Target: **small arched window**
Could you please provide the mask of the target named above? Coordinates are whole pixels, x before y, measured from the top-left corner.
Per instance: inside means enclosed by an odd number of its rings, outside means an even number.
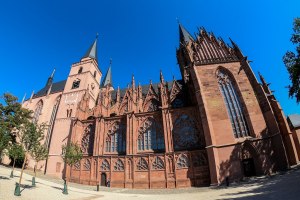
[[[42,110],[43,106],[43,102],[41,99],[37,104],[34,114],[33,118],[33,122],[37,123],[40,115],[41,115]]]
[[[242,137],[249,136],[249,134],[246,121],[243,112],[244,114],[241,103],[232,79],[225,70],[218,70],[217,75],[219,87],[229,116],[233,130],[233,133],[236,139],[237,138]]]
[[[94,78],[96,78],[96,71],[94,71],[94,75],[93,73]]]
[[[83,69],[83,67],[80,67],[78,71],[78,74],[82,73]]]
[[[79,88],[80,84],[80,79],[77,79],[73,81],[72,88],[73,89]]]

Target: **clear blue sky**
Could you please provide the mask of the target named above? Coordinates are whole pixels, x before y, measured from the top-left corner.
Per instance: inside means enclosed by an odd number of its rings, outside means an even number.
[[[216,36],[222,36],[228,43],[228,37],[232,38],[240,47],[245,55],[252,61],[251,65],[255,74],[260,71],[271,85],[286,114],[300,113],[300,106],[296,104],[295,99],[289,99],[286,87],[289,83],[288,74],[282,62],[282,57],[286,51],[294,49],[290,41],[293,19],[300,16],[300,1],[279,0],[273,1],[232,1],[172,0],[166,1],[158,0],[138,1],[140,0],[74,1],[51,0],[47,1],[33,0],[21,1],[2,1],[0,9],[0,48],[1,66],[0,93],[10,92],[22,99],[25,92],[29,96],[32,91],[41,89],[45,84],[54,67],[56,67],[55,82],[66,79],[72,63],[79,61],[95,38],[96,33],[99,33],[99,41],[98,56],[102,73],[106,72],[110,58],[114,59],[112,69],[114,86],[126,87],[131,79],[131,75],[135,74],[135,80],[144,84],[149,83],[150,78],[154,82],[159,82],[159,70],[162,69],[166,80],[171,80],[173,75],[177,78],[181,78],[176,59],[175,53],[179,38],[176,17],[192,33],[197,32],[197,27],[203,26],[209,31],[213,31]]]

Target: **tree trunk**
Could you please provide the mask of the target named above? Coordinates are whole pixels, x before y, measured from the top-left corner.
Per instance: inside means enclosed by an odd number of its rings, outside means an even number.
[[[15,159],[16,161],[15,157],[13,163],[13,167],[12,171],[14,172],[15,164]]]
[[[23,163],[20,177],[19,181],[19,185],[21,185],[22,177],[25,165],[27,159],[27,155],[25,153],[25,157]]]
[[[37,161],[34,167],[34,175],[35,173],[34,177],[36,177],[36,172],[38,163]]]

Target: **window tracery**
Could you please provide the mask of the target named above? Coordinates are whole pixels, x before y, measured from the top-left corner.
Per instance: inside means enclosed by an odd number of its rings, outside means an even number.
[[[188,157],[186,155],[182,154],[178,157],[176,165],[178,169],[187,168],[189,167]]]
[[[91,164],[89,160],[87,159],[86,159],[83,165],[85,171],[86,170],[90,170],[91,168]]]
[[[94,126],[91,124],[89,125],[85,128],[83,136],[81,142],[81,147],[83,154],[92,154],[93,150],[94,136]]]
[[[139,158],[138,162],[137,163],[137,169],[141,171],[145,171],[148,170],[148,165],[147,161],[143,158]]]
[[[72,88],[70,89],[74,89],[79,88],[80,84],[80,79],[77,79],[73,81]]]
[[[159,157],[155,157],[155,158],[152,164],[152,169],[157,170],[164,169],[164,164],[163,160]]]
[[[124,171],[124,164],[123,163],[119,158],[116,163],[115,161],[114,171]]]
[[[207,160],[204,154],[202,153],[198,154],[193,156],[193,166],[195,167],[204,166],[208,165]]]
[[[183,114],[176,120],[174,124],[173,131],[174,148],[175,150],[179,150],[195,148],[200,147],[200,136],[194,121],[187,115]]]
[[[106,140],[106,152],[113,152],[124,153],[126,150],[126,128],[124,124],[116,123],[109,129]]]
[[[153,118],[148,118],[143,124],[140,128],[139,132],[140,132],[138,139],[138,151],[157,150],[162,150],[165,148],[164,141],[164,135],[163,135],[161,127],[157,124]]]
[[[105,159],[102,161],[101,168],[100,166],[101,171],[109,171],[110,170],[110,166],[109,162]]]
[[[39,117],[41,114],[41,113],[43,106],[43,102],[41,99],[37,104],[34,114],[33,118],[33,122],[36,123],[38,122]]]
[[[144,111],[146,112],[150,112],[157,111],[159,107],[159,101],[153,98],[150,100],[149,100],[145,107]]]
[[[221,93],[228,113],[231,123],[233,130],[233,131],[235,138],[244,137],[249,136],[249,134],[246,121],[243,112],[241,103],[236,90],[234,86],[230,76],[223,70],[218,70],[217,73],[218,82]]]
[[[74,165],[74,169],[76,170],[80,170],[80,162],[76,162]]]

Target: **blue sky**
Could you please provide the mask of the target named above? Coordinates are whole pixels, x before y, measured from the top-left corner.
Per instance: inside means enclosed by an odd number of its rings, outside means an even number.
[[[295,99],[289,99],[286,87],[289,83],[288,74],[282,62],[282,57],[287,50],[295,49],[290,40],[293,19],[299,16],[300,1],[279,0],[275,1],[228,1],[176,0],[164,1],[158,0],[140,1],[136,0],[78,1],[59,1],[55,0],[47,1],[28,1],[2,1],[0,9],[0,46],[1,66],[0,93],[10,92],[22,99],[25,92],[28,97],[33,90],[37,91],[44,86],[54,67],[56,68],[55,81],[65,80],[73,63],[78,62],[95,38],[96,33],[99,33],[99,40],[98,55],[101,71],[105,74],[111,57],[113,61],[112,69],[114,86],[125,87],[131,80],[131,75],[135,74],[135,80],[144,84],[149,83],[150,79],[154,82],[159,82],[159,70],[162,69],[166,80],[171,80],[173,75],[179,79],[180,75],[175,53],[179,38],[176,17],[192,33],[197,32],[197,27],[204,26],[207,31],[212,31],[217,36],[221,36],[226,42],[230,36],[239,46],[248,59],[253,61],[251,65],[255,74],[260,71],[271,85],[286,114],[300,113],[300,106],[296,104]]]

